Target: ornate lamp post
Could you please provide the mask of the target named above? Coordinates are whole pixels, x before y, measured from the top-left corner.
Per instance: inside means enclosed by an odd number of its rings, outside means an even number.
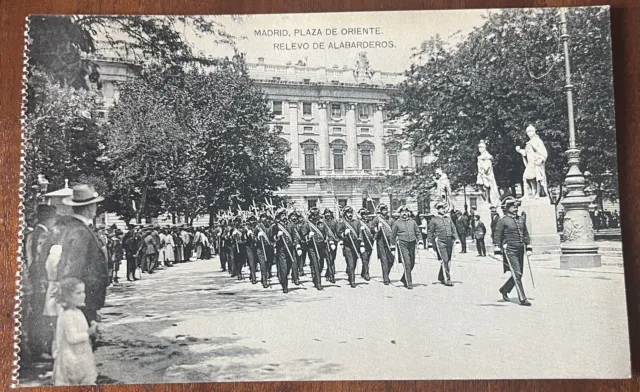
[[[561,7],[560,12],[562,34],[560,38],[563,43],[566,77],[566,84],[564,88],[567,95],[569,130],[569,148],[566,152],[568,158],[569,170],[565,178],[566,196],[561,202],[565,210],[563,226],[563,233],[564,241],[561,245],[561,268],[566,269],[580,267],[599,267],[601,263],[601,257],[598,253],[598,245],[595,243],[592,222],[589,212],[589,207],[593,202],[595,196],[587,196],[584,191],[586,180],[578,166],[580,161],[580,150],[576,145],[573,110],[571,75],[568,44],[569,36],[567,32],[566,9]]]

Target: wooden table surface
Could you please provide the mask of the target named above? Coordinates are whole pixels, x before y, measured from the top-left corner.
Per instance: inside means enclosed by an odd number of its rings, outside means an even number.
[[[125,386],[109,385],[98,388],[107,391],[146,391],[151,390],[192,391],[379,391],[640,391],[640,340],[638,325],[638,285],[640,281],[639,259],[634,250],[640,248],[640,203],[634,201],[633,194],[640,194],[640,161],[637,152],[640,148],[640,0],[364,0],[244,0],[172,0],[161,1],[141,0],[0,0],[0,259],[4,265],[0,272],[0,336],[2,340],[0,347],[0,388],[5,389],[10,385],[13,353],[14,320],[18,247],[19,199],[21,81],[23,56],[25,19],[28,14],[225,14],[384,10],[406,10],[460,8],[485,8],[596,5],[611,4],[618,148],[620,170],[621,206],[627,291],[634,374],[633,380],[453,381],[336,382],[177,384]],[[606,361],[602,358],[584,358],[593,361]],[[511,361],[515,373],[519,369]],[[66,388],[73,391],[81,388]]]

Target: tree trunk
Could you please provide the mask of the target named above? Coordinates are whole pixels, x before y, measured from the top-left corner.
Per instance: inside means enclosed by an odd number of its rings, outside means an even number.
[[[136,214],[136,218],[138,223],[141,223],[141,219],[144,209],[146,201],[148,187],[146,184],[143,188],[141,196],[138,210]]]

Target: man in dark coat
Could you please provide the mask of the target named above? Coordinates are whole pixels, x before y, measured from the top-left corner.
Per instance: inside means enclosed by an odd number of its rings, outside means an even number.
[[[497,211],[496,207],[491,206],[493,207],[490,207],[490,220],[491,238],[493,243],[495,244],[495,239],[494,234],[496,229],[497,221],[498,221],[500,217]]]
[[[233,248],[233,258],[234,274],[239,281],[244,279],[242,272],[243,267],[247,262],[247,230],[243,225],[243,221],[241,216],[236,216],[234,219],[234,227],[231,233],[231,240]]]
[[[509,195],[502,201],[502,209],[506,215],[498,220],[494,237],[494,252],[496,256],[502,256],[503,266],[503,272],[510,272],[511,276],[503,286],[499,290],[505,302],[510,302],[508,295],[515,286],[520,302],[522,306],[531,306],[531,303],[527,300],[521,280],[524,269],[524,262],[525,252],[528,258],[532,251],[529,234],[524,219],[518,216],[519,201]]]
[[[129,223],[128,227],[128,231],[125,235],[123,239],[123,247],[125,252],[125,256],[127,261],[127,281],[133,281],[138,280],[135,276],[135,272],[137,268],[136,257],[139,250],[142,239],[138,232],[138,230],[135,225]]]
[[[454,286],[451,282],[450,269],[454,243],[456,239],[457,235],[455,226],[451,219],[445,213],[444,204],[440,202],[436,204],[437,215],[430,221],[428,231],[428,239],[439,260],[441,260],[441,264],[438,276],[438,280],[443,284],[447,286]]]
[[[486,247],[485,242],[486,228],[479,215],[476,214],[474,218],[474,237],[476,241],[476,248],[479,256],[484,257],[486,256]]]
[[[57,271],[59,282],[68,277],[74,277],[84,282],[86,295],[85,306],[82,310],[89,324],[93,321],[98,321],[98,310],[104,306],[108,283],[107,256],[103,244],[91,228],[97,209],[97,204],[105,199],[97,194],[93,186],[83,184],[74,186],[72,195],[62,200],[63,205],[72,206],[73,214],[61,217],[57,222],[57,226],[60,230],[61,236],[60,244],[62,248]]]
[[[389,274],[394,262],[394,257],[395,243],[391,239],[392,229],[394,222],[393,218],[389,215],[388,207],[384,204],[380,204],[378,207],[378,214],[380,214],[373,219],[372,226],[376,241],[376,248],[378,257],[381,263],[383,279],[383,283],[387,285],[391,284]]]
[[[404,269],[404,273],[400,281],[409,289],[413,289],[412,272],[415,264],[416,250],[417,243],[422,243],[421,236],[421,232],[415,220],[409,218],[409,209],[406,205],[399,208],[400,218],[393,225],[391,235],[389,239],[394,243],[396,243],[399,255],[399,260],[403,265]]]
[[[460,239],[462,249],[460,253],[467,253],[467,246],[466,239],[468,235],[469,225],[468,218],[466,214],[462,214],[457,217],[456,225],[459,241]]]
[[[256,223],[253,229],[253,237],[255,244],[255,252],[260,269],[261,277],[261,282],[264,288],[269,287],[270,270],[269,259],[271,257],[269,254],[270,249],[273,249],[273,245],[270,241],[268,233],[268,230],[263,223],[264,221],[264,217],[260,215],[260,222]]]

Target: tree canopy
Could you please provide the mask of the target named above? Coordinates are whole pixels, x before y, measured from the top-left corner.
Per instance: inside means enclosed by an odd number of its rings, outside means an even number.
[[[418,153],[433,152],[437,157],[437,164],[448,174],[453,186],[459,187],[475,183],[477,148],[478,141],[484,140],[493,157],[497,183],[504,192],[512,191],[514,185],[521,183],[524,167],[521,156],[514,150],[517,145],[523,146],[527,139],[525,129],[528,124],[535,125],[549,152],[546,168],[550,186],[560,187],[567,171],[568,126],[564,63],[560,35],[560,21],[557,9],[528,10],[508,9],[489,13],[484,24],[474,30],[458,44],[452,46],[438,36],[428,39],[415,51],[414,62],[391,105],[392,112],[409,123],[400,138]],[[608,10],[604,8],[575,8],[568,13],[575,120],[577,141],[581,150],[581,169],[591,173],[590,182],[607,191],[607,196],[616,198],[618,193],[612,73]],[[419,176],[414,176],[418,182],[425,181]]]

